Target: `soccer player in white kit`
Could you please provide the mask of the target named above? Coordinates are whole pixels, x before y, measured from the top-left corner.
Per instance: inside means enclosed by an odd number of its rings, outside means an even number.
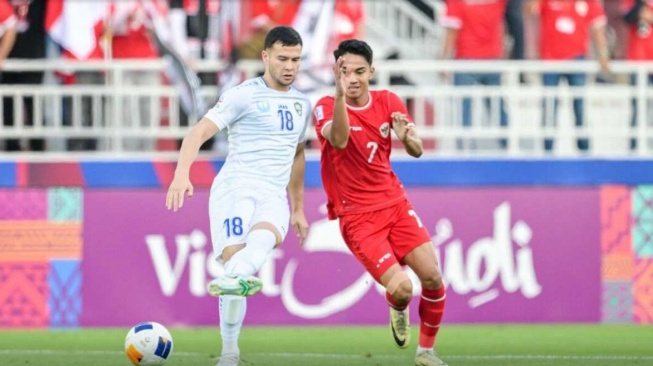
[[[219,131],[226,129],[228,133],[229,151],[226,161],[212,184],[209,201],[209,214],[214,255],[224,263],[225,273],[208,284],[209,294],[219,297],[220,330],[223,344],[222,353],[218,366],[237,366],[240,361],[238,338],[246,310],[246,298],[261,290],[263,283],[253,275],[260,269],[275,246],[280,244],[286,236],[289,220],[302,244],[309,227],[304,212],[304,177],[305,165],[304,148],[305,130],[311,116],[311,108],[309,98],[291,86],[298,72],[303,44],[300,35],[291,27],[281,26],[272,29],[266,36],[262,58],[265,65],[264,76],[248,80],[224,93],[216,104],[189,132],[183,141],[174,177],[166,197],[166,207],[175,211],[183,206],[184,196],[192,197],[193,189],[189,176],[190,166],[197,156],[201,145]],[[291,209],[288,204],[286,188],[290,197]]]

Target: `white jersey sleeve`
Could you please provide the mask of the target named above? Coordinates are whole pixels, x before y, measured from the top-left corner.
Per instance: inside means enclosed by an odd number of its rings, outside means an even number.
[[[204,117],[210,120],[217,125],[220,130],[225,129],[236,121],[240,119],[247,110],[250,103],[251,93],[244,93],[248,89],[238,88],[232,88],[223,93],[213,108],[212,108],[206,113]]]
[[[308,102],[309,110],[308,108],[309,113],[305,113],[304,123],[304,127],[299,136],[298,143],[304,143],[306,140],[306,134],[307,128],[312,121],[312,114],[310,113],[312,109],[310,105],[310,101],[306,100],[307,104]]]

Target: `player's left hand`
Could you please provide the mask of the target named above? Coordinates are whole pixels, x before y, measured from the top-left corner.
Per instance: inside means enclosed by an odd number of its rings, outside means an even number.
[[[402,141],[404,141],[408,138],[410,131],[415,125],[409,120],[407,115],[403,113],[399,112],[392,112],[391,116],[393,120],[393,126],[398,138]]]
[[[308,230],[308,224],[307,220],[303,211],[301,212],[293,212],[291,216],[291,224],[296,232],[298,239],[299,237],[300,246],[303,246],[304,241],[306,238]]]

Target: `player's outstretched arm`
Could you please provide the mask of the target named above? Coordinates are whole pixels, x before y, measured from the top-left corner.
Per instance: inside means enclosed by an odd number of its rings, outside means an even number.
[[[392,112],[393,124],[393,128],[398,138],[399,138],[408,154],[414,157],[420,157],[423,153],[423,147],[422,140],[417,135],[414,123],[409,120],[406,114],[398,112]]]
[[[300,245],[303,245],[304,240],[307,236],[308,226],[304,211],[304,186],[305,164],[304,144],[302,141],[297,147],[296,152],[291,170],[291,174],[288,188],[291,204],[291,223],[300,241]]]
[[[176,211],[183,206],[184,196],[190,198],[193,194],[193,187],[190,181],[190,168],[197,156],[201,145],[218,132],[220,131],[215,123],[206,118],[202,118],[199,123],[194,126],[183,139],[177,164],[173,180],[170,184],[166,198],[166,208]]]

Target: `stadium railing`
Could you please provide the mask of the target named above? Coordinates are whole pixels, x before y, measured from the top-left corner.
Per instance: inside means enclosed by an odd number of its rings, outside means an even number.
[[[613,62],[613,83],[596,83],[597,63],[589,61],[561,62],[513,61],[484,62],[397,60],[376,62],[375,88],[389,88],[406,100],[422,137],[428,154],[440,156],[493,156],[504,157],[543,156],[649,156],[653,147],[653,122],[650,105],[652,93],[647,81],[653,65],[642,63]],[[137,71],[165,71],[166,61],[67,62],[56,60],[9,60],[3,71],[43,71],[50,73],[65,71],[99,71],[107,77],[104,85],[0,85],[0,97],[11,99],[15,110],[13,123],[6,121],[0,125],[0,141],[7,138],[44,138],[51,142],[48,151],[31,155],[55,155],[65,152],[56,141],[74,138],[92,138],[98,140],[97,151],[83,152],[84,156],[110,156],[142,154],[150,156],[163,156],[175,154],[176,142],[200,116],[190,116],[186,121],[182,116],[177,87],[172,85],[154,86],[126,86],[125,79],[127,73]],[[500,73],[502,86],[451,86],[452,73]],[[541,74],[552,73],[587,73],[588,81],[585,87],[542,87]],[[242,79],[259,75],[262,66],[259,61],[239,62],[235,69]],[[127,101],[133,106],[150,104],[149,120],[137,125],[131,119]],[[572,105],[574,97],[584,98],[585,125],[575,128]],[[211,107],[217,99],[219,88],[215,85],[203,85],[199,92]],[[543,119],[543,98],[556,98],[559,102],[556,124],[551,112]],[[216,62],[196,62],[193,69],[203,72],[221,72],[227,65]],[[473,111],[470,125],[464,125],[462,119],[462,100],[469,97]],[[309,92],[313,100],[333,93],[333,86],[319,85]],[[32,123],[24,123],[24,97],[33,98]],[[499,102],[503,97],[509,121],[507,126],[501,126]],[[575,141],[580,138],[588,138],[589,150],[578,149]],[[156,142],[131,148],[128,141],[138,139]],[[632,100],[638,100],[636,111],[639,123],[632,125]],[[392,85],[396,76],[405,76],[409,85]],[[87,115],[83,111],[85,99],[92,107]],[[543,144],[546,139],[553,141],[553,147],[547,150]],[[309,137],[315,138],[314,129],[308,128]],[[526,75],[526,83],[520,82],[520,75]],[[631,85],[630,75],[635,76],[635,84]]]

